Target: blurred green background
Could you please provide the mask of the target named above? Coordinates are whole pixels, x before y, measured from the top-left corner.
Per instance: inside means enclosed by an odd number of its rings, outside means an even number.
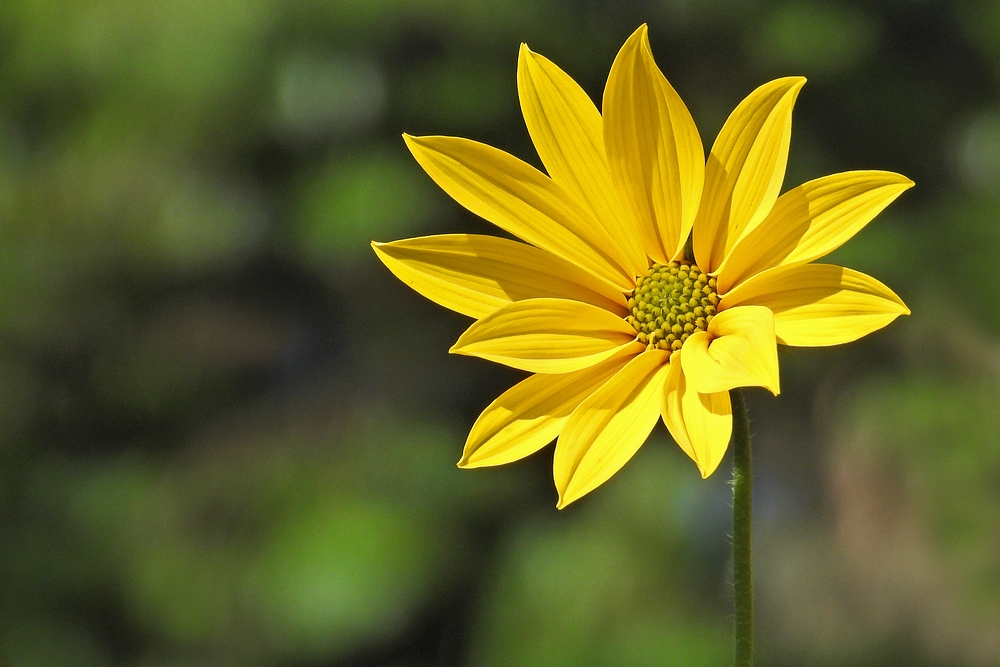
[[[640,23],[648,22],[658,63],[690,107],[709,146],[729,111],[755,86],[781,74],[809,77],[796,108],[787,187],[836,170],[879,168],[905,173],[918,184],[832,259],[882,278],[906,300],[915,314],[850,347],[782,353],[782,396],[750,392],[756,439],[756,544],[760,666],[997,666],[1000,642],[1000,3],[983,1],[473,0],[4,0],[0,5],[0,664],[13,666],[720,667],[730,661],[728,462],[706,482],[660,427],[632,463],[596,493],[557,513],[548,449],[514,466],[469,472],[454,467],[475,415],[520,374],[446,351],[468,322],[409,291],[378,264],[367,242],[438,232],[491,231],[435,188],[404,149],[400,133],[468,135],[538,164],[519,115],[514,70],[520,41],[556,61],[598,99],[616,50]]]

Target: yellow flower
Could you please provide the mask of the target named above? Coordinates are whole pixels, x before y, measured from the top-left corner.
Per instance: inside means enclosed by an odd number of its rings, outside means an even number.
[[[502,151],[471,140],[449,137],[404,137],[415,158],[436,183],[464,207],[526,242],[472,234],[448,234],[372,244],[378,256],[396,276],[432,301],[476,319],[451,349],[533,373],[491,403],[472,426],[459,466],[470,468],[508,463],[536,452],[555,438],[554,475],[561,509],[604,483],[634,455],[660,418],[705,478],[719,466],[733,431],[729,389],[757,385],[779,394],[777,346],[825,346],[851,342],[910,312],[889,288],[865,274],[837,266],[809,263],[840,247],[913,183],[902,175],[874,170],[840,173],[807,182],[779,196],[789,149],[792,107],[805,78],[781,78],[756,88],[730,115],[707,158],[690,112],[654,63],[644,25],[628,39],[614,61],[603,97],[603,117],[583,90],[551,61],[520,46],[517,84],[526,127],[549,175]],[[684,253],[690,235],[694,256]]]

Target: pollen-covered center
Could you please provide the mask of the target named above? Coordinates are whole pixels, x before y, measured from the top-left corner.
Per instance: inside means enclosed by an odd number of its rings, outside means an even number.
[[[715,315],[719,300],[715,290],[716,280],[701,271],[696,265],[680,262],[671,262],[665,265],[656,263],[637,282],[635,290],[629,295],[628,304],[631,313],[626,319],[637,332],[637,340],[651,348],[666,350],[678,350],[691,334],[707,330],[708,324]]]

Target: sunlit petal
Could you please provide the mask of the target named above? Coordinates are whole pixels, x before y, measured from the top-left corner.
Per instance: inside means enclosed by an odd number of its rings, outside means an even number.
[[[858,232],[903,192],[914,185],[910,179],[895,173],[879,171],[853,171],[823,177],[808,182],[781,195],[768,215],[759,226],[744,236],[728,255],[719,272],[719,288],[722,293],[757,273],[772,267],[807,263],[823,256],[839,247]]]
[[[629,38],[614,61],[604,96],[604,138],[611,174],[622,200],[642,227],[645,251],[655,260],[662,263],[678,256],[692,227],[701,198],[704,181],[704,149],[695,124],[687,108],[653,61],[645,24]]]
[[[732,430],[732,415],[729,395],[726,391],[708,394],[698,393],[690,387],[685,378],[682,368],[681,356],[684,352],[683,348],[671,357],[670,368],[662,396],[661,415],[669,431],[682,450],[696,463],[702,478],[707,478],[716,470],[728,447]]]
[[[514,461],[536,452],[557,437],[572,412],[581,402],[621,368],[637,351],[630,354],[620,355],[581,371],[555,375],[536,374],[524,380],[505,392],[488,406],[476,421],[469,434],[459,467],[470,468],[499,465]]]
[[[634,273],[639,274],[646,269],[647,261],[632,218],[624,213],[613,186],[605,154],[601,115],[589,97],[575,81],[553,63],[522,44],[519,54],[517,82],[522,112],[530,135],[537,151],[551,178],[584,205],[623,250]]]
[[[600,486],[628,462],[646,439],[658,419],[660,401],[667,374],[668,352],[654,350],[643,352],[634,358],[574,410],[559,436],[554,459],[554,477],[559,496],[558,508],[562,508]]]
[[[898,296],[879,281],[862,273],[838,266],[822,264],[810,264],[770,269],[749,279],[728,293],[722,300],[724,307],[756,305],[766,307],[774,314],[775,334],[778,343],[794,346],[828,346],[851,342],[885,326],[901,315],[908,315],[910,311]]]
[[[684,374],[690,386],[700,393],[717,393],[744,386],[763,386],[776,395],[780,392],[774,317],[769,309],[761,306],[739,306],[722,311],[711,320],[707,331],[695,333],[684,343],[682,359]]]
[[[626,314],[625,300],[621,292],[566,261],[547,252],[526,244],[497,237],[463,234],[447,234],[372,244],[377,256],[399,279],[421,294],[441,305],[474,318],[481,318],[514,301],[530,298],[553,297],[586,302],[620,314]]]
[[[467,209],[528,242],[567,260],[623,290],[631,289],[634,275],[612,238],[572,196],[535,168],[504,152],[481,143],[456,137],[412,137],[403,135],[416,160],[438,185]]]
[[[449,352],[482,358],[526,371],[538,373],[566,373],[589,367],[607,359],[629,346],[643,349],[640,344],[634,342],[635,330],[620,316],[590,304],[555,298],[536,298],[511,303],[475,323],[463,333]]]
[[[806,80],[801,77],[785,77],[762,85],[741,102],[726,121],[714,144],[707,161],[704,192],[694,230],[694,253],[700,268],[713,273],[740,237],[757,226],[769,212],[778,196],[785,172],[791,133],[791,111],[798,93]]]

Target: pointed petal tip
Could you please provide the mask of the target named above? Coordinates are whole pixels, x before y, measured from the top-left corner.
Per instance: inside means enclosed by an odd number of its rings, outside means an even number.
[[[728,437],[726,447],[722,452],[710,458],[708,463],[696,459],[695,462],[702,479],[707,479],[713,475],[718,469],[724,457],[725,449],[728,449]],[[713,458],[715,462],[711,462]]]
[[[407,133],[402,134],[405,143],[410,150],[414,152],[415,148],[423,148],[427,143],[425,140],[432,137],[412,135]]]
[[[622,49],[624,50],[625,46],[637,39],[643,42],[648,42],[648,23],[643,23],[634,30],[623,45]]]
[[[387,265],[387,256],[386,252],[381,247],[388,244],[375,241],[371,241],[370,244],[376,256],[382,263]]]
[[[802,89],[807,82],[807,79],[803,76],[792,76],[788,77],[783,77],[780,81],[784,82],[787,87],[786,96],[790,96],[794,103]]]
[[[875,172],[886,183],[893,183],[902,187],[902,192],[915,186],[915,182],[907,176],[895,172],[875,170]]]
[[[478,446],[483,442],[474,440],[473,435],[475,431],[475,427],[473,427],[473,431],[469,433],[464,444],[460,458],[457,464],[457,468],[465,470],[470,470],[490,465],[488,456],[487,458],[485,464],[481,456],[478,460],[474,460],[477,454]]]
[[[897,196],[915,186],[915,182],[907,176],[894,172],[876,170],[872,173],[876,174],[879,181],[879,187],[883,187],[892,186]]]
[[[484,466],[480,463],[472,461],[470,456],[464,453],[462,457],[456,464],[459,469],[470,470],[482,467]]]
[[[787,76],[774,79],[768,84],[764,84],[761,88],[771,85],[776,85],[785,90],[784,95],[790,95],[794,101],[807,81],[805,76]]]
[[[558,496],[556,506],[557,510],[562,510],[569,505],[572,500],[568,499],[567,493],[568,481],[565,487],[561,485],[558,476],[554,474],[554,480]],[[556,473],[554,469],[552,473]]]
[[[540,60],[544,60],[544,57],[533,51],[530,48],[525,42],[521,42],[518,52],[518,76],[519,78],[527,75],[526,68],[531,67],[537,68]]]
[[[703,466],[702,462],[696,462],[698,469],[702,479],[707,479],[715,473],[721,463],[721,456],[714,466],[708,467]]]
[[[909,308],[897,294],[890,292],[894,298],[894,302],[898,307],[897,316],[907,316],[911,315],[911,311]]]
[[[528,63],[530,58],[534,55],[525,42],[521,42],[518,51],[518,69],[519,77],[522,70]]]
[[[796,91],[796,92],[804,86],[807,81],[806,77],[798,75],[793,75],[775,78],[759,86],[759,88],[765,88],[771,86],[776,86]]]
[[[486,461],[481,459],[476,461],[472,460],[472,454],[464,454],[457,464],[457,468],[465,470],[471,470],[499,465],[498,464],[490,461],[487,457]]]
[[[571,491],[571,479],[560,480],[558,475],[555,474],[555,470],[553,470],[556,489],[558,497],[556,508],[561,511],[574,502],[580,499],[581,496]]]

